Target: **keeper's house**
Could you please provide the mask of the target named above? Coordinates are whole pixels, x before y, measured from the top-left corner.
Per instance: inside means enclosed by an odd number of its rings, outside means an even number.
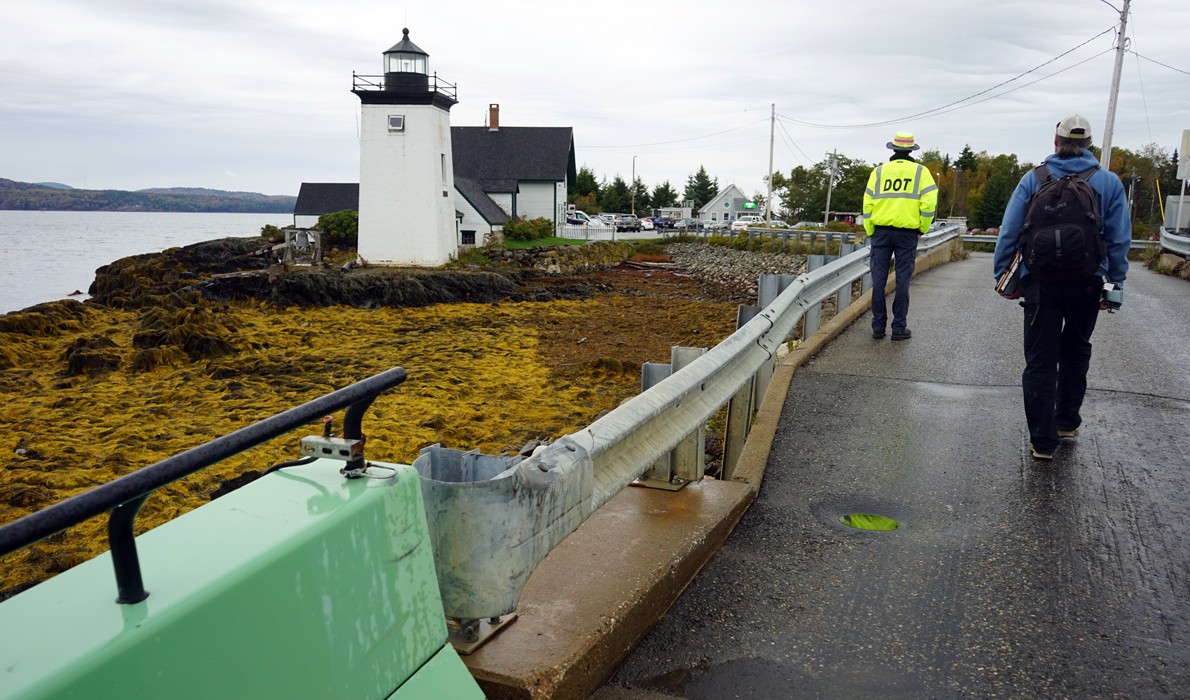
[[[499,105],[489,106],[489,124],[485,127],[450,127],[453,170],[453,187],[457,240],[459,246],[482,245],[489,233],[501,231],[504,224],[517,217],[549,219],[557,227],[565,222],[568,187],[576,179],[576,163],[572,127],[501,127],[499,123]],[[294,226],[312,227],[320,215],[346,209],[359,210],[359,187],[358,183],[302,183],[294,211]]]

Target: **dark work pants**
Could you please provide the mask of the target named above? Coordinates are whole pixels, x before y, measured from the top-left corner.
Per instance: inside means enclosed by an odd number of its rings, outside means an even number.
[[[892,309],[893,313],[892,328],[894,332],[906,329],[909,304],[909,286],[914,271],[919,232],[915,229],[876,226],[873,234],[870,238],[870,265],[872,280],[872,331],[884,331],[887,323],[887,307],[885,290],[890,268],[890,259],[895,256],[896,281]]]
[[[1035,449],[1050,453],[1059,444],[1057,429],[1072,430],[1081,424],[1080,410],[1087,385],[1086,377],[1092,352],[1090,340],[1098,317],[1102,280],[1098,276],[1067,282],[1039,281],[1034,274],[1022,278],[1024,314],[1024,351],[1026,367],[1022,375],[1023,400],[1031,441]]]

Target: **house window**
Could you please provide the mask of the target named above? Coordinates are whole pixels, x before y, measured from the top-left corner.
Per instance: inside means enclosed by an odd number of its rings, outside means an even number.
[[[461,245],[476,245],[476,231],[472,230],[461,230]]]
[[[391,131],[404,131],[405,127],[405,115],[388,115],[388,129]]]
[[[443,184],[446,184],[447,180],[445,158],[445,154],[440,154],[440,165],[441,179]]]

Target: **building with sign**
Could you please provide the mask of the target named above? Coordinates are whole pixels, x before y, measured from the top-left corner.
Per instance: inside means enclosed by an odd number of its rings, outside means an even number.
[[[732,184],[722,189],[715,197],[701,207],[698,215],[699,219],[706,223],[729,223],[744,214],[755,214],[764,215],[763,207],[750,200],[736,185]]]

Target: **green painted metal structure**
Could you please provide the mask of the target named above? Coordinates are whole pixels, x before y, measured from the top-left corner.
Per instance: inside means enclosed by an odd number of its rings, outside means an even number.
[[[109,553],[95,558],[0,604],[0,698],[172,698],[279,698],[360,699],[483,698],[483,694],[449,643],[417,472],[411,466],[370,463],[367,478],[345,479],[339,461],[319,460],[275,472],[136,538],[148,599],[133,605],[117,605]]]

